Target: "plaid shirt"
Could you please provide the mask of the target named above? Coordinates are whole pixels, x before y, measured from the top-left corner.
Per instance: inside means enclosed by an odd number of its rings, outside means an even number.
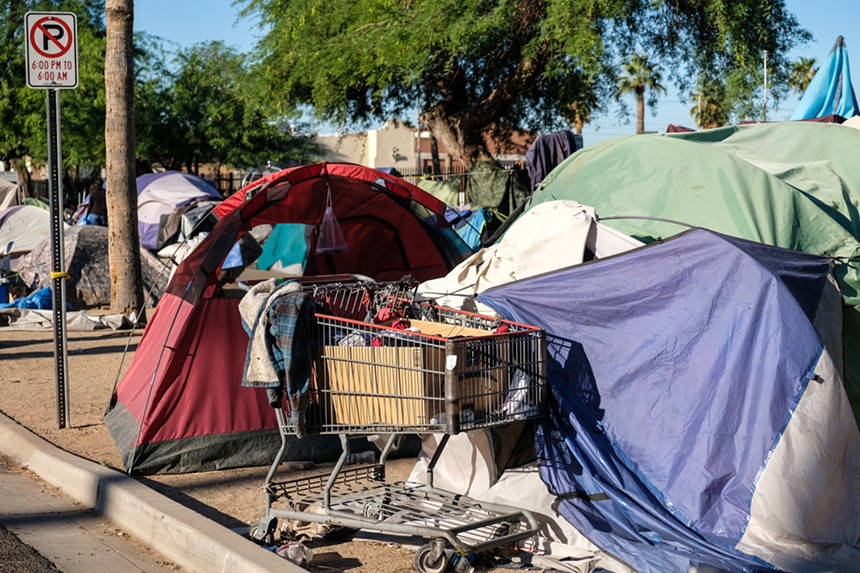
[[[272,303],[268,311],[268,331],[272,344],[268,345],[273,366],[278,374],[279,384],[283,386],[288,397],[307,393],[311,374],[313,337],[314,305],[312,298],[299,290],[280,297]]]
[[[311,297],[300,291],[293,291],[278,297],[269,307],[265,322],[261,319],[259,326],[266,328],[266,347],[272,366],[277,374],[278,379],[266,383],[243,381],[243,385],[267,389],[270,403],[276,407],[280,406],[282,393],[285,393],[288,401],[291,421],[296,430],[296,434],[300,436],[303,428],[303,416],[306,405],[311,376],[314,339],[313,327],[315,306]]]

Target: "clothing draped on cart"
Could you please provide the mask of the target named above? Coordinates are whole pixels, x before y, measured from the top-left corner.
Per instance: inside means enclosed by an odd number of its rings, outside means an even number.
[[[246,387],[265,388],[271,405],[279,408],[282,395],[286,394],[289,405],[291,425],[295,428],[297,436],[301,436],[304,424],[304,416],[312,370],[314,305],[312,297],[303,292],[299,283],[294,280],[282,282],[273,278],[253,286],[242,300],[239,307],[243,325],[250,338],[243,376],[242,385]]]

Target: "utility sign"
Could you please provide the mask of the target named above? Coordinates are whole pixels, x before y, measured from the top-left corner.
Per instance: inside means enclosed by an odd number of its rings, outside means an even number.
[[[32,88],[76,88],[78,84],[78,68],[77,25],[76,14],[65,12],[29,12],[25,15],[27,71],[27,85]]]

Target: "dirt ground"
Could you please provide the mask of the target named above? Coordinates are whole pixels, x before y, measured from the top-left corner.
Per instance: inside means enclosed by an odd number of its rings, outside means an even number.
[[[61,448],[102,464],[122,471],[120,458],[102,418],[115,384],[128,365],[140,339],[140,332],[117,331],[68,332],[68,363],[70,427],[58,430],[53,335],[51,331],[23,331],[0,327],[0,411]],[[262,487],[268,467],[180,475],[156,476],[140,479],[151,487],[227,527],[239,531],[257,524],[265,509]],[[347,571],[351,573],[393,573],[411,571],[414,552],[393,542],[350,540],[334,544],[310,545],[315,554],[308,570],[320,573]],[[412,459],[391,460],[385,468],[389,479],[405,479],[414,464]],[[331,466],[321,465],[309,471],[324,474]]]

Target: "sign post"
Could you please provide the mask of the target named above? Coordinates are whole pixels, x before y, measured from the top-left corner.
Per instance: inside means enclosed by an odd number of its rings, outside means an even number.
[[[66,317],[66,278],[64,255],[62,165],[59,89],[78,87],[77,23],[75,14],[64,12],[28,12],[25,17],[27,81],[29,88],[46,89],[47,127],[52,258],[51,280],[56,373],[57,419],[60,430],[69,424]]]

